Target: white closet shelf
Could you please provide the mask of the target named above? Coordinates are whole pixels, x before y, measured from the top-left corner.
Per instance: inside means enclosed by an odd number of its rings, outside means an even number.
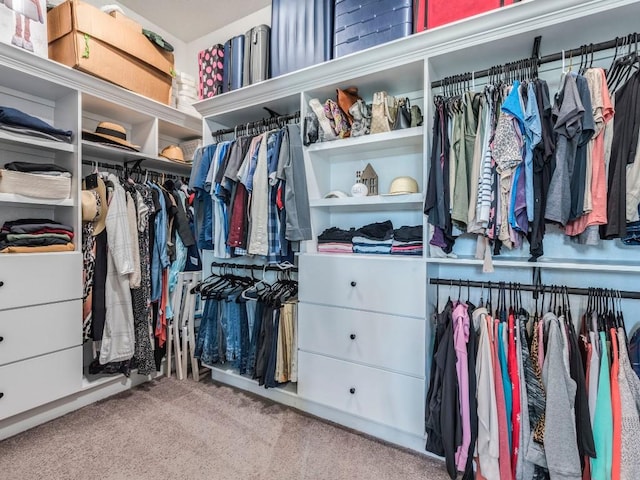
[[[72,198],[62,199],[45,199],[23,196],[23,195],[7,193],[0,193],[0,204],[25,204],[36,205],[59,206],[67,206],[71,207],[74,206],[74,202]]]
[[[346,253],[334,253],[312,252],[298,254],[300,255],[313,256],[317,256],[333,258],[347,258],[372,259],[386,261],[424,262],[423,256],[409,255],[374,254]]]
[[[392,195],[380,195],[361,197],[331,198],[310,200],[310,208],[337,209],[341,211],[360,211],[367,210],[371,211],[402,210],[413,210],[420,207],[423,201],[422,193],[413,193],[415,194]]]
[[[421,149],[423,141],[423,126],[362,136],[312,144],[306,148],[309,153],[330,155],[341,154],[355,154],[359,156],[370,150],[388,149],[414,146]]]
[[[226,380],[233,379],[233,382],[227,382],[237,386],[238,383],[251,385],[255,387],[259,386],[258,381],[243,375],[241,375],[233,368],[225,366],[214,366],[203,364],[203,366],[218,374],[219,375],[226,377]],[[297,397],[297,383],[288,382],[282,386],[273,388],[273,390],[282,394],[288,395],[293,397]],[[214,380],[216,375],[214,373]],[[260,388],[263,389],[262,385]]]
[[[82,152],[83,159],[95,159],[97,162],[103,160],[121,163],[139,160],[143,160],[142,169],[146,166],[158,168],[176,173],[187,174],[191,172],[191,164],[183,164],[171,161],[158,156],[149,155],[141,152],[136,152],[108,146],[85,140],[82,140]]]
[[[59,151],[72,153],[76,151],[76,145],[64,142],[58,142],[25,135],[13,134],[10,132],[4,130],[0,130],[0,143],[5,143],[23,146],[32,148],[45,149],[51,151]]]
[[[565,259],[546,258],[544,257],[539,258],[537,262],[529,262],[527,258],[511,258],[502,260],[497,258],[492,259],[494,267],[511,268],[533,268],[538,267],[544,269],[572,270],[614,272],[640,272],[640,262],[625,262],[623,263],[618,260],[594,260],[586,262],[572,262]],[[464,266],[467,265],[473,265],[482,266],[484,262],[471,256],[459,256],[456,258],[444,258],[426,257],[426,263]]]

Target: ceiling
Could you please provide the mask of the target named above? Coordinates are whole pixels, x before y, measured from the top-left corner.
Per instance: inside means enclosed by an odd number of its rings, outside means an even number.
[[[271,0],[131,0],[119,0],[121,4],[147,19],[183,41],[188,43],[209,33],[219,29],[235,21],[271,4]]]

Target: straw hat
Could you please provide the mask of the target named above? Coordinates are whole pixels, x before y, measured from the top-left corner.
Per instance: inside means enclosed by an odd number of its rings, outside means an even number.
[[[93,221],[94,227],[93,235],[96,236],[103,232],[106,226],[106,220],[108,208],[107,199],[107,190],[106,185],[103,180],[98,174],[97,177],[97,187],[82,191],[83,221]],[[95,207],[96,210],[94,217],[88,220],[85,220],[84,206],[85,202],[85,191],[89,192],[94,197],[93,199],[94,207],[88,207],[87,218],[90,214],[90,211]],[[86,181],[83,181],[83,189],[86,189]],[[98,195],[93,195],[93,192]]]
[[[81,200],[82,222],[93,222],[96,218],[100,212],[98,206],[98,201],[97,192],[88,190],[83,190],[81,193]]]
[[[169,145],[162,150],[159,155],[170,160],[182,163],[185,163],[183,151],[179,146],[175,145]]]
[[[83,129],[82,135],[83,139],[97,142],[115,144],[113,145],[124,147],[136,151],[140,151],[140,146],[134,145],[127,141],[127,136],[125,128],[118,124],[110,122],[100,122],[96,128],[95,132],[91,132]]]
[[[407,194],[418,193],[418,185],[416,180],[411,177],[407,176],[401,176],[393,179],[390,185],[389,192],[387,195],[398,195]]]

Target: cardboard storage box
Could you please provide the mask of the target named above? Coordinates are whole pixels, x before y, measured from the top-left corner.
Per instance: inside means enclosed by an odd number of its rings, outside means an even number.
[[[47,37],[46,0],[0,0],[0,42],[13,45],[19,48],[25,49],[45,58],[47,57]]]
[[[129,27],[138,32],[142,32],[142,26],[137,22],[116,10],[109,12],[109,15],[113,17],[122,23],[124,23]]]
[[[116,84],[162,103],[169,104],[171,97],[172,74],[174,63],[172,54],[157,47],[140,32],[135,31],[130,25],[90,5],[78,0],[68,0],[48,12],[48,22],[49,58]]]

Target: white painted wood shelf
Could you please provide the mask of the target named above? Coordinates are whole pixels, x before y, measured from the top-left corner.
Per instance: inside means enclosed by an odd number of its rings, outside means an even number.
[[[362,136],[312,144],[307,147],[307,151],[311,154],[326,156],[339,154],[340,155],[355,155],[360,156],[369,151],[376,151],[382,149],[405,149],[409,147],[414,147],[421,150],[423,142],[424,130],[422,126],[411,128]]]
[[[389,195],[380,195],[361,197],[333,198],[327,198],[312,200],[310,202],[310,207],[322,209],[334,209],[344,211],[374,210],[378,211],[391,210],[396,211],[404,209],[409,210],[419,209],[423,201],[422,193],[415,193],[413,194]]]
[[[33,148],[42,149],[56,152],[56,151],[72,153],[76,152],[76,146],[70,143],[53,141],[31,136],[16,134],[0,129],[0,143],[10,144]]]
[[[493,257],[493,264],[495,267],[508,268],[532,268],[587,271],[618,272],[627,272],[640,273],[640,261],[624,262],[617,260],[589,260],[571,261],[567,259],[561,259],[540,257],[536,262],[529,262],[527,258],[509,258],[501,259],[498,257]],[[467,256],[459,256],[456,258],[445,258],[427,257],[426,262],[432,264],[452,265],[463,266],[482,266],[484,262],[473,257]]]
[[[191,164],[175,162],[161,157],[119,148],[101,144],[94,142],[82,140],[82,153],[83,159],[94,159],[99,162],[101,160],[122,163],[128,163],[142,160],[142,168],[148,167],[155,168],[182,174],[189,174],[191,170]]]

